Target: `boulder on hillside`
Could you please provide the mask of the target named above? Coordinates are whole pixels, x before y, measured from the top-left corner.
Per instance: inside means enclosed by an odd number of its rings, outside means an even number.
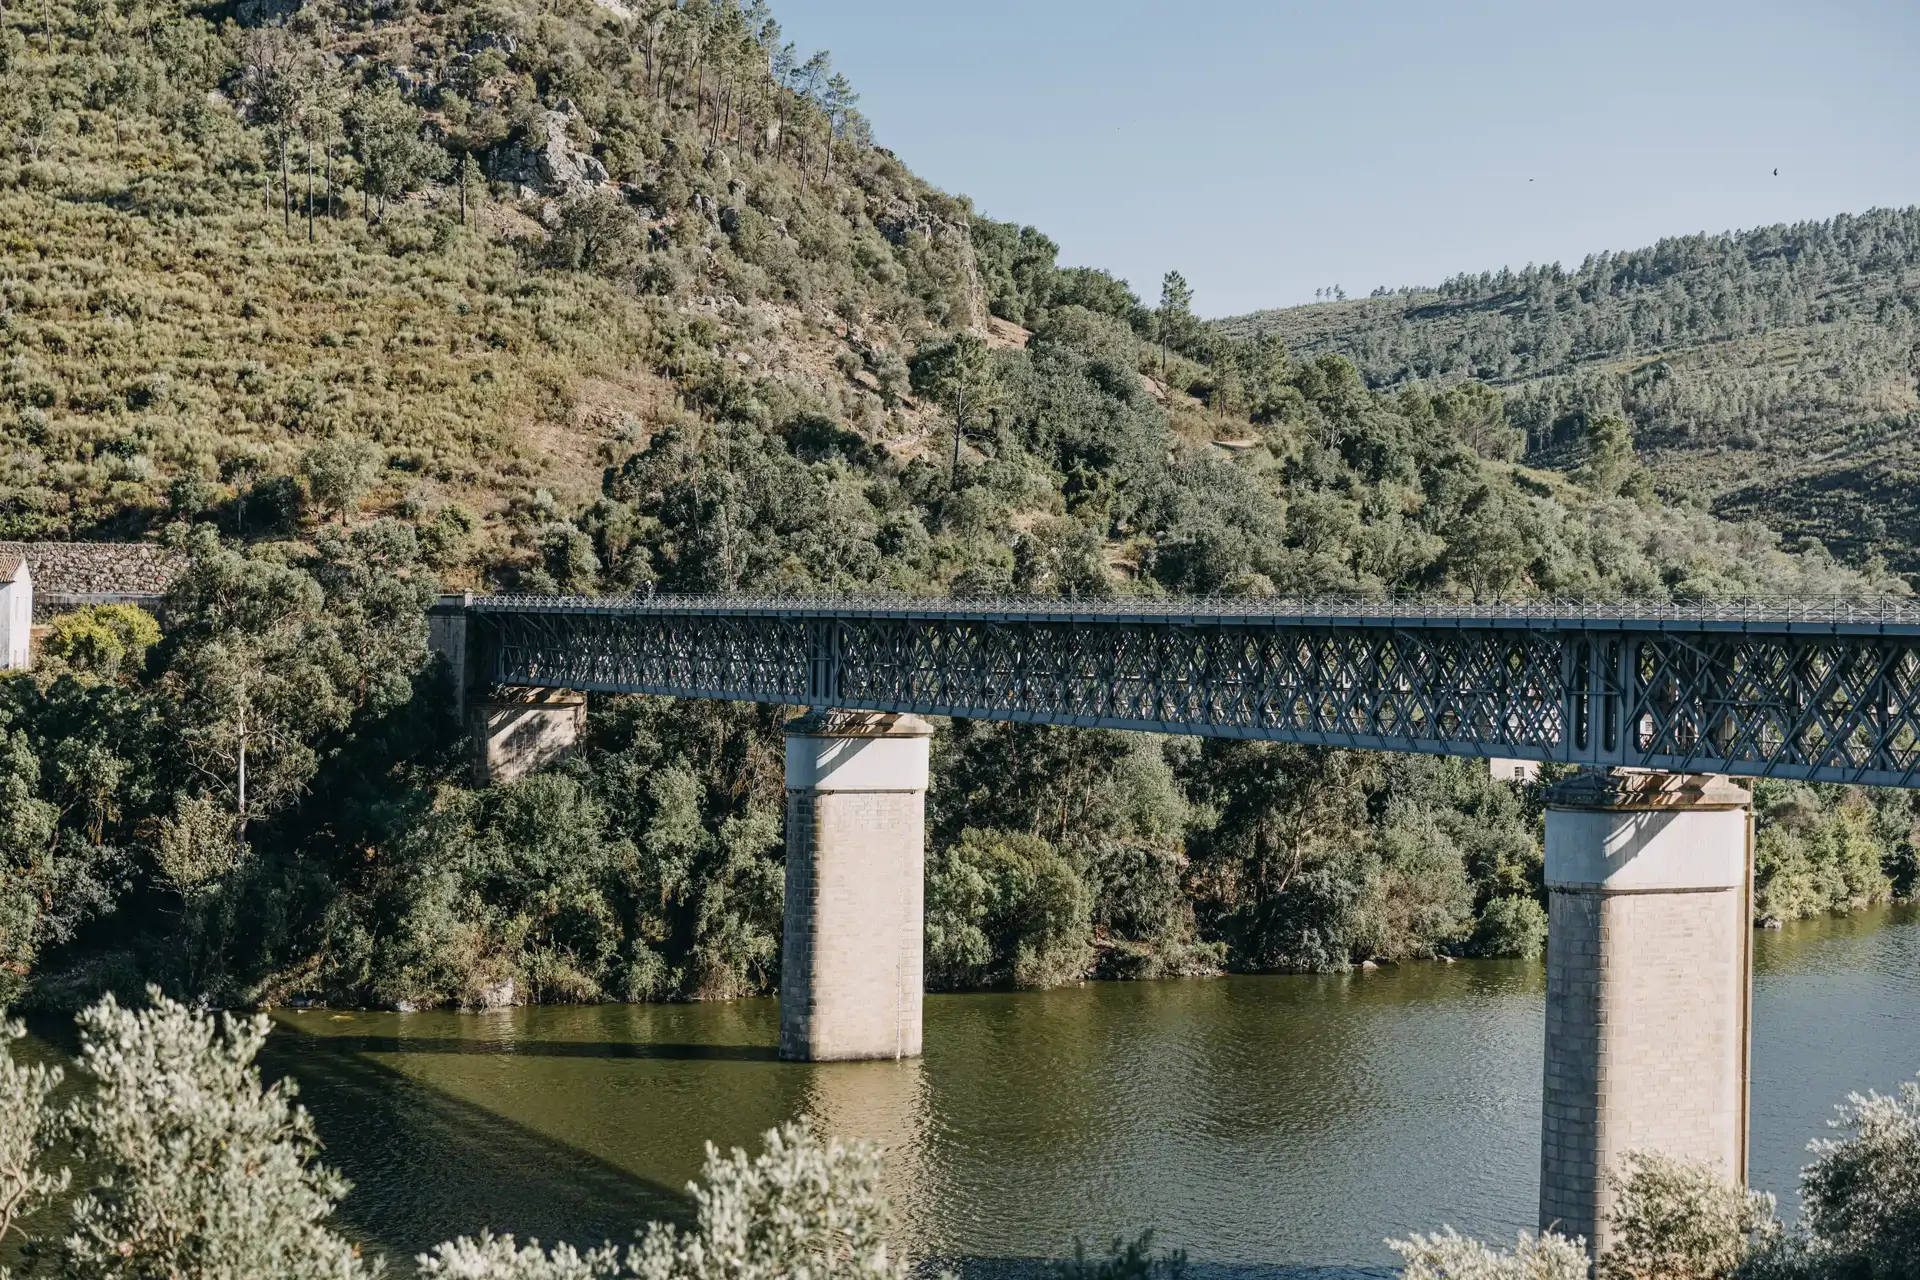
[[[538,195],[562,197],[599,187],[608,181],[609,175],[603,163],[589,152],[577,149],[571,144],[570,129],[576,117],[571,101],[563,101],[559,107],[542,112],[536,127],[544,136],[543,143],[510,148],[497,164],[495,175],[501,181],[526,187]]]
[[[936,242],[962,244],[970,241],[967,227],[947,220],[920,205],[896,196],[882,209],[872,215],[874,224],[884,237],[897,246],[905,244],[910,235],[917,232]]]

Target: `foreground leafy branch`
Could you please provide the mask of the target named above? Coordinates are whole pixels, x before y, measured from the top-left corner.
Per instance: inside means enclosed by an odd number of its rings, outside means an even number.
[[[0,1244],[5,1244],[20,1220],[69,1186],[71,1173],[63,1168],[55,1172],[44,1167],[45,1154],[59,1131],[60,1117],[50,1098],[64,1076],[59,1068],[36,1064],[27,1066],[15,1060],[9,1044],[25,1035],[23,1026],[16,1022],[0,1023]],[[8,1274],[7,1268],[0,1267],[0,1280]]]

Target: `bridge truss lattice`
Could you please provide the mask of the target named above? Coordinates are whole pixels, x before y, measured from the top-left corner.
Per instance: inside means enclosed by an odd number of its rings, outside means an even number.
[[[1125,602],[686,598],[641,600],[487,597],[470,601],[481,674],[496,684],[671,695],[1293,742],[1329,746],[1920,787],[1920,606],[1897,600],[1866,602],[1743,601],[1727,605],[1409,605],[1388,601]]]

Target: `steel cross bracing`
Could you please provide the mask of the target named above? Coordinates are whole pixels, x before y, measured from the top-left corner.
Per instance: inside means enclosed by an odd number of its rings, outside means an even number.
[[[1121,602],[916,600],[886,597],[795,600],[724,597],[604,600],[486,596],[467,605],[480,648],[478,670],[498,685],[646,693],[1283,741],[1333,746],[1920,787],[1920,606],[1897,599],[1862,602],[1746,601],[1717,605],[1438,604],[1346,600]]]

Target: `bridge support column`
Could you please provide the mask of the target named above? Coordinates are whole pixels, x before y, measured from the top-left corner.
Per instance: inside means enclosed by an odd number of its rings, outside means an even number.
[[[494,690],[490,696],[473,701],[469,708],[469,741],[473,785],[482,787],[510,783],[573,751],[586,727],[587,702],[584,694],[565,690],[503,688]]]
[[[456,722],[465,724],[469,689],[474,676],[470,661],[469,612],[474,594],[470,591],[458,594],[444,595],[428,610],[428,645],[430,652],[446,664],[453,701],[453,716]]]
[[[1550,907],[1539,1225],[1586,1238],[1596,1254],[1609,1244],[1609,1217],[1627,1152],[1645,1150],[1712,1164],[1741,1185],[1746,1179],[1751,958],[1751,794],[1724,777],[1614,771],[1585,773],[1554,788],[1547,797],[1545,868]]]
[[[790,1060],[894,1059],[919,1056],[922,1043],[924,848],[924,805],[932,727],[916,716],[817,710],[788,724],[786,742],[786,876],[780,1008],[780,1057]]]

